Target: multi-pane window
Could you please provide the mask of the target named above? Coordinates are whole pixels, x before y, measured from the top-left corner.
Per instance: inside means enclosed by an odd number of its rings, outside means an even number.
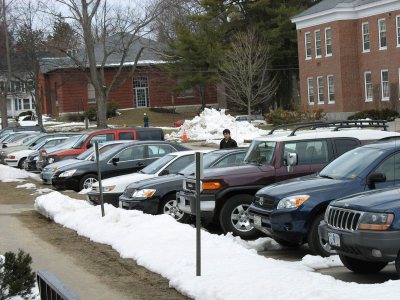
[[[373,99],[373,93],[372,80],[372,76],[370,71],[364,73],[364,78],[365,96],[365,101],[368,102],[372,101]]]
[[[332,41],[331,32],[331,28],[326,28],[325,31],[325,40],[326,56],[331,56],[332,54]]]
[[[396,16],[396,33],[397,47],[400,47],[400,15]]]
[[[389,100],[389,77],[388,70],[381,70],[381,84],[382,100]]]
[[[309,104],[314,104],[314,83],[313,78],[309,77],[311,78],[307,78],[307,81],[308,101]]]
[[[324,102],[324,81],[322,76],[318,76],[317,78],[318,94],[318,104],[323,104]]]
[[[335,96],[334,81],[334,77],[333,75],[329,75],[327,76],[328,92],[328,103],[334,103],[335,101]]]
[[[387,48],[387,44],[386,27],[386,20],[384,19],[380,19],[378,20],[379,36],[379,49],[385,49]]]
[[[134,81],[134,94],[136,103],[136,107],[145,107],[149,106],[149,95],[148,82],[147,77],[142,76],[140,77],[135,77],[133,81]]]
[[[322,53],[321,46],[321,35],[320,30],[316,30],[315,33],[315,52],[316,58],[321,57]]]
[[[362,32],[363,48],[363,52],[367,52],[370,51],[370,37],[369,28],[369,24],[367,21],[366,23],[362,23]]]
[[[310,32],[306,32],[305,35],[305,47],[306,59],[311,59],[312,54],[311,53],[311,34]]]
[[[87,87],[88,91],[88,103],[94,103],[96,102],[95,89],[93,85],[94,84],[88,83]]]

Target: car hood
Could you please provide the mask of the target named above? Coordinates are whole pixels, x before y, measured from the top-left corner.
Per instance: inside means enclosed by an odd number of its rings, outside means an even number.
[[[25,145],[17,145],[19,146],[15,146],[4,148],[1,150],[4,151],[8,154],[12,152],[15,152],[21,150],[28,149],[29,147]]]
[[[347,185],[354,183],[353,180],[340,180],[336,179],[322,178],[317,175],[310,175],[280,182],[263,188],[258,191],[256,195],[267,195],[274,198],[281,199],[287,196],[292,195],[297,195],[304,194],[313,195],[322,194],[329,195],[328,199],[333,199],[345,196],[347,191]]]
[[[160,176],[144,180],[138,182],[132,183],[127,186],[130,188],[140,189],[147,188],[156,188],[161,185],[171,183],[169,182],[181,181],[184,179],[184,175],[171,174],[170,175]]]
[[[113,193],[123,193],[123,192],[127,186],[131,183],[140,181],[155,177],[157,175],[153,174],[133,173],[114,177],[102,180],[102,185],[103,187],[116,185],[115,186],[115,188],[110,192]],[[99,184],[97,182],[93,184],[93,188],[94,187],[98,188]]]
[[[209,168],[204,170],[203,173],[203,178],[215,178],[228,176],[233,175],[238,175],[239,173],[243,176],[246,176],[246,174],[259,173],[260,173],[261,165],[245,164],[244,165],[216,168]],[[263,165],[262,171],[274,170],[273,169],[273,167],[268,165]]]
[[[83,168],[87,166],[93,166],[97,163],[93,161],[88,160],[90,161],[82,160],[84,161],[79,160],[78,162],[70,164],[64,166],[59,168],[59,171],[65,171],[73,169],[75,169],[79,168],[79,169]]]
[[[52,164],[45,167],[43,171],[46,172],[50,171],[54,168],[61,168],[66,166],[83,162],[85,160],[80,160],[72,158],[73,159],[68,159],[60,161],[53,163]]]
[[[30,153],[34,152],[34,150],[19,150],[21,151],[16,151],[8,154],[8,156],[13,155],[17,158],[27,157]]]
[[[333,202],[332,201],[332,205],[338,207],[363,211],[390,211],[394,209],[398,209],[400,206],[400,186],[390,188],[375,190],[357,194],[345,198],[339,199]]]

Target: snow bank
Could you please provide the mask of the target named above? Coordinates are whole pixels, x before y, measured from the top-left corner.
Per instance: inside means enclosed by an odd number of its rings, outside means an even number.
[[[38,174],[34,174],[21,169],[13,168],[10,167],[5,165],[0,165],[0,181],[5,182],[21,181],[21,179],[32,178],[36,180],[40,181],[40,177]]]

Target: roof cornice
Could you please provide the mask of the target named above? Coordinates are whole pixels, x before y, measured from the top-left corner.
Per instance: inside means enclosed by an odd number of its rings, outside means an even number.
[[[400,1],[396,0],[381,0],[383,1],[374,2],[367,4],[354,7],[337,7],[317,13],[304,16],[296,17],[291,19],[292,23],[296,23],[296,28],[297,30],[310,27],[341,20],[354,20],[372,16],[386,13],[397,10],[400,10]]]

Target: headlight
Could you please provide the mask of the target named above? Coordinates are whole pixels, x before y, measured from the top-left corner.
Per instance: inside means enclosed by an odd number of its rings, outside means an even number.
[[[280,200],[278,204],[277,209],[292,208],[296,208],[298,207],[302,204],[309,199],[310,196],[308,195],[292,195],[294,196],[289,196],[284,198]]]
[[[359,225],[359,229],[362,230],[388,230],[393,221],[394,217],[394,215],[393,214],[381,213],[364,213],[361,217]]]
[[[111,186],[103,186],[102,188],[104,193],[105,192],[110,192],[117,186],[115,185]]]
[[[47,163],[52,163],[56,160],[55,159],[51,157],[50,158],[49,157],[47,161],[49,162]],[[36,159],[37,161],[37,158]]]
[[[76,169],[72,169],[74,170],[65,171],[60,174],[59,177],[69,177],[73,175],[77,170]]]
[[[144,189],[140,190],[137,190],[132,194],[132,198],[149,198],[153,196],[156,191],[155,189]]]

